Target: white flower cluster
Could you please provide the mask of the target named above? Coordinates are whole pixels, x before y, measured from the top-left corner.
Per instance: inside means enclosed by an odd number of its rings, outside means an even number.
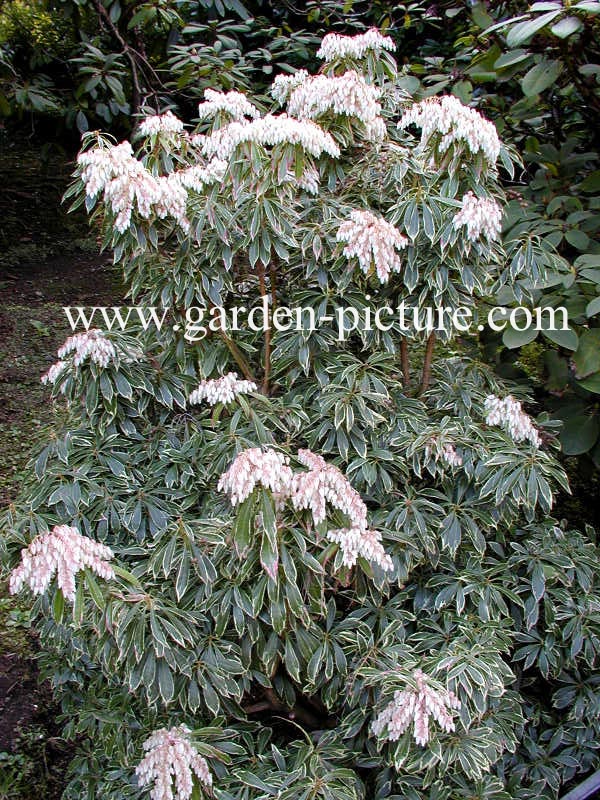
[[[456,230],[463,226],[467,226],[467,237],[474,242],[478,241],[482,234],[490,241],[499,239],[501,231],[502,209],[494,199],[478,197],[470,191],[462,197],[462,209],[454,216],[453,225]]]
[[[458,467],[462,466],[463,462],[462,456],[460,456],[453,445],[447,442],[443,449],[442,457],[447,464],[452,467]]]
[[[510,395],[503,399],[494,395],[490,395],[485,399],[484,408],[486,412],[485,424],[503,427],[515,442],[529,441],[534,447],[539,447],[542,442],[538,431],[531,419],[523,410],[521,403]]]
[[[329,530],[326,535],[328,539],[339,544],[342,552],[344,565],[350,567],[356,564],[359,556],[377,564],[385,571],[393,569],[393,563],[390,556],[386,554],[381,541],[381,534],[368,528],[366,504],[337,467],[329,464],[320,456],[306,449],[300,449],[298,453],[298,461],[308,468],[308,472],[296,474],[293,487],[292,502],[296,509],[310,509],[315,525],[323,522],[326,517],[326,502],[344,513],[350,519],[350,527],[337,530]]]
[[[424,147],[435,134],[441,135],[439,147],[441,153],[445,153],[454,143],[465,142],[473,155],[481,150],[490,164],[495,164],[500,151],[501,144],[494,124],[485,118],[477,111],[463,104],[456,97],[447,94],[441,98],[428,98],[414,105],[404,113],[398,124],[398,128],[406,128],[413,123],[422,129],[421,143]]]
[[[293,90],[310,79],[310,75],[305,69],[301,69],[291,74],[281,74],[275,77],[270,89],[270,92],[273,97],[280,105],[284,105]]]
[[[264,451],[258,448],[251,448],[238,455],[227,472],[221,476],[217,489],[229,492],[233,505],[243,502],[252,492],[258,483],[272,490],[280,502],[289,499],[296,510],[310,510],[315,524],[323,522],[326,518],[326,502],[341,511],[349,518],[350,528],[328,531],[326,535],[331,540],[339,544],[343,554],[343,563],[349,567],[355,566],[359,555],[378,564],[385,570],[394,569],[391,557],[385,553],[379,532],[368,529],[367,508],[359,494],[336,466],[330,465],[320,456],[306,449],[298,450],[298,461],[308,468],[307,472],[294,473],[288,465],[288,459],[271,449]]]
[[[202,120],[214,118],[218,112],[224,111],[228,114],[235,120],[244,120],[245,117],[256,119],[260,117],[260,112],[247,98],[244,94],[236,91],[230,91],[226,93],[207,88],[204,93],[205,101],[199,104],[198,109],[199,118]]]
[[[217,487],[219,491],[224,491],[229,494],[232,505],[240,504],[250,496],[258,484],[267,488],[277,495],[289,496],[293,480],[293,473],[288,464],[289,459],[273,449],[250,448],[241,452],[235,459],[226,472],[221,475]]]
[[[183,132],[184,128],[183,122],[176,117],[171,111],[168,111],[161,115],[154,115],[145,117],[139,126],[139,131],[142,136],[149,136],[163,133],[170,134],[179,134]]]
[[[48,531],[35,537],[28,547],[21,550],[21,563],[10,574],[9,588],[11,595],[19,592],[26,583],[34,594],[40,595],[46,592],[51,581],[56,573],[58,586],[67,600],[74,601],[76,588],[75,581],[76,573],[87,567],[103,579],[108,580],[114,578],[114,570],[108,562],[113,558],[113,552],[106,546],[80,534],[76,528],[65,525],[59,525]]]
[[[59,358],[63,359],[73,352],[73,366],[79,367],[88,357],[93,362],[104,368],[116,357],[116,350],[112,342],[106,338],[104,332],[99,329],[92,329],[69,337],[58,351]]]
[[[148,219],[154,211],[161,219],[171,215],[185,231],[189,228],[189,223],[185,215],[187,200],[186,187],[200,192],[204,185],[220,181],[225,171],[225,164],[217,160],[204,166],[196,165],[166,176],[154,177],[134,155],[128,141],[112,147],[99,147],[80,153],[78,163],[81,168],[81,178],[86,187],[86,195],[93,199],[102,191],[104,199],[116,216],[115,227],[121,233],[129,228],[133,211],[135,207],[142,218]]]
[[[152,800],[190,800],[193,792],[193,774],[207,787],[212,787],[212,777],[206,760],[196,750],[189,739],[190,729],[183,725],[169,729],[163,728],[156,731],[144,742],[143,747],[147,754],[135,769],[140,788],[154,783],[150,796]]]
[[[298,461],[308,468],[308,472],[297,473],[294,481],[292,501],[295,509],[310,509],[316,525],[326,520],[326,502],[346,514],[349,518],[353,527],[364,530],[367,526],[367,509],[360,495],[349,483],[347,479],[336,466],[329,464],[319,455],[307,449],[298,450]]]
[[[449,732],[456,730],[452,710],[460,710],[461,703],[452,691],[438,691],[428,686],[428,676],[418,669],[413,673],[415,688],[410,687],[395,692],[393,700],[379,715],[372,725],[372,731],[376,736],[386,732],[386,738],[390,741],[397,741],[414,722],[414,736],[416,743],[425,746],[430,739],[429,718],[433,717],[444,731]]]
[[[381,539],[381,532],[366,528],[347,528],[335,530],[329,530],[326,535],[328,539],[339,544],[343,557],[343,564],[348,567],[353,567],[356,563],[358,558],[362,557],[369,561],[377,564],[385,571],[393,570],[393,562],[390,556],[386,554]]]
[[[325,36],[317,53],[317,57],[327,62],[340,58],[349,57],[359,59],[363,58],[370,51],[378,54],[382,50],[395,51],[396,47],[392,39],[388,36],[384,36],[375,28],[371,28],[366,33],[353,36],[346,36],[332,33]]]
[[[330,77],[324,75],[306,76],[301,84],[297,85],[290,92],[287,106],[289,114],[301,120],[311,120],[328,111],[358,119],[365,125],[367,138],[374,140],[382,140],[386,132],[385,123],[381,115],[381,106],[378,100],[380,93],[378,88],[367,83],[364,78],[355,71],[351,70],[342,75]],[[282,95],[283,87],[278,87],[277,94]]]
[[[60,360],[59,361],[51,365],[49,369],[41,377],[41,383],[45,385],[46,384],[54,384],[58,379],[68,365],[66,361]]]
[[[399,272],[401,268],[401,261],[396,251],[405,248],[408,243],[408,239],[382,217],[378,217],[368,211],[354,210],[350,213],[350,218],[341,224],[336,235],[336,241],[348,243],[343,252],[347,258],[357,257],[362,271],[368,275],[374,263],[378,278],[383,283],[387,282],[392,272]]]
[[[189,402],[191,405],[198,404],[204,401],[211,406],[221,403],[226,405],[232,403],[239,394],[246,394],[257,391],[257,386],[254,382],[246,380],[239,380],[236,372],[231,372],[217,379],[203,380],[199,385],[189,396]]]
[[[273,146],[284,143],[299,144],[309,153],[316,157],[326,153],[335,158],[339,157],[340,151],[331,135],[310,120],[298,120],[285,114],[268,116],[248,122],[234,121],[204,137],[201,143],[204,155],[228,160],[240,144],[251,142],[265,146]]]
[[[198,165],[194,165],[185,169],[173,173],[168,177],[173,181],[188,189],[191,189],[197,192],[201,192],[205,186],[215,183],[220,183],[223,179],[228,166],[226,161],[218,159],[213,159],[204,166]]]
[[[449,442],[441,443],[437,436],[431,436],[425,448],[425,454],[427,458],[433,457],[437,463],[441,459],[447,464],[452,467],[460,467],[463,463],[463,459],[456,450],[453,444]]]

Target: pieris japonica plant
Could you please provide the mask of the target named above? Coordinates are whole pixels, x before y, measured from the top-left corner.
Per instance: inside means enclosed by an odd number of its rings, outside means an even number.
[[[562,784],[597,765],[598,705],[596,669],[600,648],[598,550],[589,535],[567,530],[550,517],[554,492],[567,483],[554,455],[555,431],[514,387],[505,386],[479,359],[475,329],[486,299],[506,285],[526,298],[556,264],[528,232],[503,245],[501,171],[509,179],[517,156],[502,145],[493,124],[451,95],[415,101],[400,91],[391,40],[371,30],[354,38],[328,34],[318,53],[324,64],[317,76],[303,71],[274,77],[270,100],[208,90],[194,127],[170,113],[143,118],[132,143],[86,134],[70,195],[100,223],[136,305],[168,313],[164,326],[76,332],[43,379],[69,405],[70,428],[38,454],[21,498],[8,515],[6,548],[11,590],[31,593],[46,648],[45,663],[63,697],[67,736],[79,742],[66,798],[259,799],[507,798],[554,797]],[[260,308],[263,325],[232,324],[231,312]],[[458,314],[475,320],[474,335],[447,322]],[[425,312],[445,308],[445,328]]]

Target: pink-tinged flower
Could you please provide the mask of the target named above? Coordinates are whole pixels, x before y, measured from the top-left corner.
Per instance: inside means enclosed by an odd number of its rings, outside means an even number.
[[[329,63],[336,58],[348,58],[363,59],[369,52],[378,53],[384,50],[395,51],[396,47],[392,39],[388,36],[384,36],[375,28],[371,28],[366,33],[353,36],[348,36],[332,33],[328,34],[323,38],[320,48],[317,52],[317,57]]]
[[[490,395],[485,399],[484,408],[486,412],[485,424],[503,427],[515,442],[529,441],[534,447],[539,448],[541,441],[539,433],[531,419],[523,410],[520,402],[510,395],[503,399],[494,395]]]
[[[316,525],[326,520],[326,502],[347,515],[353,527],[358,528],[367,528],[367,509],[360,495],[350,484],[347,479],[337,467],[329,464],[320,456],[306,449],[300,449],[298,453],[298,461],[308,468],[308,472],[297,473],[294,479],[292,501],[295,509],[310,509]]]
[[[381,534],[368,528],[366,504],[337,467],[329,464],[320,456],[304,448],[298,452],[298,459],[309,471],[294,475],[292,490],[292,503],[297,510],[310,509],[315,525],[325,521],[327,512],[326,507],[327,503],[346,515],[350,522],[350,527],[344,529],[327,531],[327,538],[339,544],[345,565],[351,567],[355,565],[359,556],[377,564],[385,571],[393,569],[393,564],[390,556],[386,554],[381,541]]]
[[[496,163],[500,151],[501,145],[495,126],[477,111],[463,104],[454,96],[446,95],[441,98],[437,97],[429,98],[415,104],[404,113],[398,124],[401,129],[413,124],[421,128],[421,145],[426,146],[432,137],[439,135],[439,151],[444,154],[454,143],[463,144],[474,154],[481,152],[492,165]]]
[[[78,367],[88,358],[93,362],[104,368],[116,357],[116,351],[113,344],[100,329],[92,329],[81,333],[75,334],[67,339],[58,351],[59,358],[63,359],[73,352],[73,365]]]
[[[457,230],[465,225],[467,229],[467,236],[471,241],[476,242],[481,238],[482,234],[490,241],[499,239],[501,231],[502,209],[494,199],[477,197],[472,192],[468,192],[462,199],[462,209],[454,216],[453,227]]]
[[[348,567],[355,566],[359,557],[363,557],[367,560],[378,565],[383,571],[389,571],[393,569],[393,562],[390,556],[386,553],[381,540],[380,532],[370,529],[366,528],[349,528],[327,531],[326,535],[329,540],[338,543],[342,552],[343,564]]]
[[[463,463],[463,458],[456,450],[453,444],[449,442],[440,442],[437,436],[431,436],[425,447],[425,454],[427,458],[433,458],[436,462],[442,460],[451,467],[460,467]]]
[[[250,448],[240,453],[235,459],[227,471],[221,475],[217,489],[229,493],[232,505],[240,504],[251,495],[258,484],[270,490],[276,495],[288,497],[291,490],[293,479],[293,472],[288,465],[289,459],[280,453],[272,449]]]
[[[189,395],[189,403],[192,405],[201,403],[203,401],[212,406],[221,403],[227,405],[231,403],[236,399],[238,395],[251,393],[257,391],[257,385],[253,382],[245,380],[239,380],[237,373],[231,372],[220,378],[201,381],[198,387]]]
[[[60,360],[59,361],[51,365],[47,372],[42,375],[40,380],[42,384],[55,384],[58,379],[62,374],[67,366],[67,362]]]
[[[453,692],[445,690],[439,691],[428,685],[429,677],[418,668],[413,674],[414,687],[410,686],[403,690],[396,691],[393,699],[372,724],[372,732],[378,736],[384,734],[387,740],[396,741],[407,731],[412,723],[414,726],[413,733],[416,743],[425,747],[430,738],[429,717],[433,718],[445,732],[455,731],[454,715],[451,711],[460,709],[461,703]]]
[[[212,787],[212,777],[206,760],[199,754],[191,743],[187,726],[183,725],[169,729],[163,728],[156,731],[144,742],[143,749],[147,753],[135,770],[138,780],[138,784],[141,788],[153,783],[150,794],[151,800],[190,800],[193,790],[193,775],[207,788]]]
[[[378,217],[368,211],[354,210],[350,213],[350,218],[340,225],[336,237],[337,241],[348,243],[342,252],[349,259],[357,257],[362,271],[368,275],[374,266],[378,277],[381,283],[386,283],[392,272],[401,272],[401,260],[396,250],[404,249],[408,243],[408,239],[382,217]]]
[[[114,579],[114,570],[108,562],[113,558],[113,551],[104,545],[80,534],[76,528],[60,524],[49,531],[34,538],[30,545],[21,551],[21,563],[10,574],[9,589],[11,594],[18,593],[26,584],[34,594],[42,595],[46,592],[55,574],[58,586],[67,600],[74,601],[76,588],[75,575],[87,567],[105,580]]]

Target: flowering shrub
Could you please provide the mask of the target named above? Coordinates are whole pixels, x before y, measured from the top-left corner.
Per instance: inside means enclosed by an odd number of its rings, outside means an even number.
[[[170,308],[174,325],[123,333],[92,331],[70,338],[44,379],[70,403],[71,428],[38,455],[20,503],[9,512],[7,546],[12,590],[31,587],[47,651],[46,667],[62,690],[67,734],[81,742],[66,798],[328,798],[554,798],[562,784],[597,765],[596,669],[599,647],[597,549],[587,534],[566,531],[549,516],[556,488],[567,484],[553,453],[556,432],[544,418],[534,419],[477,357],[476,343],[430,324],[347,325],[341,338],[331,324],[340,306],[372,319],[384,305],[477,312],[478,302],[509,283],[527,297],[544,264],[552,265],[526,230],[507,259],[499,236],[504,199],[498,168],[511,173],[516,156],[501,144],[493,125],[452,97],[415,103],[399,90],[390,40],[373,31],[354,39],[327,35],[320,48],[325,64],[318,77],[302,72],[274,80],[273,93],[282,110],[234,93],[208,92],[195,131],[168,114],[143,121],[137,150],[95,134],[85,138],[71,195],[99,220],[136,303]],[[217,309],[263,299],[270,322],[284,306],[312,310],[317,327],[230,330]],[[203,308],[210,320],[203,337],[191,344],[184,335],[188,309]],[[559,715],[561,727],[548,738],[550,715]]]

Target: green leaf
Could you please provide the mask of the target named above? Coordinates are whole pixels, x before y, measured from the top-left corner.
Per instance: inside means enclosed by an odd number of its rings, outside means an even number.
[[[600,192],[600,170],[596,170],[588,175],[578,186],[577,188],[583,192],[596,193]]]
[[[563,452],[567,455],[579,455],[588,451],[593,447],[597,440],[600,428],[597,417],[589,415],[580,414],[576,414],[566,420],[561,432],[560,437]]]
[[[574,16],[570,16],[562,19],[551,27],[551,32],[560,38],[566,38],[582,29],[583,24],[579,18]]]
[[[560,346],[573,351],[577,350],[578,344],[578,335],[570,328],[566,330],[544,330],[543,333],[546,338]]]
[[[526,49],[515,49],[507,52],[501,55],[494,63],[494,68],[498,70],[499,69],[505,68],[521,62],[531,57],[530,51]]]
[[[169,703],[173,699],[174,693],[174,685],[173,676],[167,663],[164,659],[160,659],[157,663],[158,665],[157,670],[159,693],[165,704]]]
[[[588,391],[596,394],[600,394],[600,372],[597,372],[582,380],[578,384]]]
[[[255,503],[255,497],[251,494],[239,507],[233,528],[233,542],[236,553],[241,558],[245,558],[251,546],[254,533]]]
[[[583,331],[579,339],[579,345],[573,357],[577,372],[577,378],[584,378],[591,374],[600,370],[600,329],[593,329]]]
[[[588,249],[590,244],[590,238],[585,232],[576,228],[574,228],[566,232],[565,238],[572,246],[581,251],[584,251]]]
[[[600,296],[590,301],[586,307],[586,315],[588,318],[594,316],[600,312]]]
[[[539,31],[551,23],[561,13],[562,9],[551,11],[536,18],[517,23],[509,31],[506,38],[507,45],[510,47],[515,47],[524,43],[535,35]]]
[[[562,69],[562,64],[558,61],[548,61],[544,60],[534,66],[526,73],[521,82],[521,86],[524,93],[528,97],[539,94],[554,84]]]
[[[518,330],[509,325],[505,330],[502,337],[503,342],[506,347],[510,349],[514,349],[526,345],[537,338],[539,331],[537,331],[533,325],[526,330]]]

